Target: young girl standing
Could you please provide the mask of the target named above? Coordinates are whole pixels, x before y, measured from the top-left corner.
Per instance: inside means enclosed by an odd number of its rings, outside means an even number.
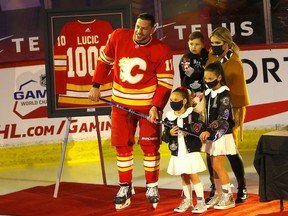
[[[235,207],[235,203],[232,191],[231,190],[230,178],[224,166],[224,160],[226,155],[235,155],[237,152],[236,147],[232,133],[232,129],[234,126],[234,122],[229,88],[226,85],[222,66],[220,62],[215,62],[206,66],[204,73],[204,79],[205,83],[208,88],[205,92],[206,102],[206,130],[200,134],[200,139],[204,141],[203,149],[210,157],[212,163],[213,173],[216,190],[215,194],[208,203],[206,203],[207,208],[214,207],[216,209],[226,209]],[[224,122],[229,122],[229,127],[226,133],[219,139],[213,142],[205,141],[217,131],[212,130],[222,124]]]
[[[180,130],[179,128],[184,129],[195,134],[200,134],[203,125],[199,118],[201,117],[198,113],[194,112],[190,104],[189,93],[185,87],[179,87],[172,92],[170,98],[170,105],[172,109],[166,113],[166,117],[164,121],[175,126],[171,127],[165,126],[162,138],[163,141],[169,143],[169,148],[172,155],[168,164],[167,172],[172,175],[181,175],[184,197],[179,207],[175,208],[174,211],[179,212],[183,212],[192,209],[192,213],[201,213],[207,211],[204,198],[203,186],[197,173],[207,170],[205,164],[200,154],[201,140],[197,137],[188,134]],[[193,184],[197,199],[197,205],[193,208],[192,196],[192,184]]]

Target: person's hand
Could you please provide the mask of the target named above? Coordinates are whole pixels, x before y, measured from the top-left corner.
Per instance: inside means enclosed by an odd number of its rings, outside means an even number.
[[[179,128],[178,126],[174,126],[170,131],[171,136],[178,136]]]
[[[100,89],[98,88],[92,87],[89,92],[88,95],[88,99],[90,99],[91,101],[98,102],[99,100],[100,95],[101,97],[100,93]]]
[[[181,131],[184,137],[188,136],[188,133],[184,132],[186,131]]]
[[[157,124],[157,119],[159,119],[158,111],[157,107],[154,106],[153,105],[149,111],[149,117],[148,115],[147,119],[149,122]]]
[[[210,136],[210,133],[207,131],[205,131],[201,133],[199,137],[202,141],[206,141]]]
[[[197,92],[193,94],[192,93],[191,99],[193,102],[197,104],[198,103],[201,101],[204,95],[202,92]]]

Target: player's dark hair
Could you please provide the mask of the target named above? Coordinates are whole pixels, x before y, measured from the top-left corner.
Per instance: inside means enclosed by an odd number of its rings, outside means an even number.
[[[174,92],[172,93],[176,92],[180,94],[181,94],[182,98],[187,100],[187,102],[184,107],[186,108],[184,109],[186,109],[191,106],[190,103],[190,97],[189,92],[187,88],[183,86],[181,86],[179,87],[172,91]]]
[[[204,44],[204,38],[203,34],[199,31],[195,31],[191,33],[188,38],[189,40],[200,39],[203,44]]]
[[[218,77],[220,74],[222,77],[222,78],[220,82],[222,85],[226,85],[225,77],[224,72],[222,65],[220,61],[216,61],[214,62],[209,64],[205,67],[205,71],[208,71],[213,73]]]
[[[154,26],[156,22],[154,16],[150,14],[146,13],[142,13],[138,15],[138,19],[140,19],[150,21],[151,27],[155,27]]]

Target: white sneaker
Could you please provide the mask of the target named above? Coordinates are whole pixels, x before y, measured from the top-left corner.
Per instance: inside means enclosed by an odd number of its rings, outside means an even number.
[[[192,208],[193,208],[192,199],[183,199],[180,204],[179,207],[175,208],[174,211],[177,212],[184,212]]]
[[[221,196],[223,194],[218,194],[216,191],[214,195],[210,200],[210,201],[206,203],[206,205],[207,209],[212,207],[217,204],[218,204],[219,200],[220,202]]]
[[[192,213],[202,213],[206,211],[207,211],[207,206],[206,208],[205,200],[203,198],[199,197],[198,199],[197,197],[197,204],[192,211]]]
[[[235,207],[235,201],[232,193],[222,193],[222,195],[220,201],[219,200],[218,204],[214,205],[214,209],[221,209],[219,210],[227,209]]]

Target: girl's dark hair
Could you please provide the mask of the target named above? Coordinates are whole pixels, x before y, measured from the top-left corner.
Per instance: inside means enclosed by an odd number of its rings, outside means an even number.
[[[151,28],[152,26],[153,28],[156,22],[154,16],[150,14],[146,13],[142,13],[138,15],[138,19],[140,19],[150,21]]]
[[[182,99],[187,99],[187,102],[184,107],[186,108],[184,109],[186,109],[191,106],[190,97],[188,89],[183,86],[181,86],[179,87],[174,90],[173,89],[173,93],[178,92],[176,93],[182,94],[180,95],[184,98]]]
[[[203,34],[199,31],[195,31],[190,34],[188,39],[190,40],[199,39],[200,39],[203,44],[204,44],[204,38]]]
[[[224,72],[222,65],[220,61],[216,61],[216,62],[211,63],[205,67],[205,71],[209,71],[214,73],[217,77],[220,75],[222,76],[222,80],[221,78],[220,82],[222,85],[226,85],[225,77]]]

